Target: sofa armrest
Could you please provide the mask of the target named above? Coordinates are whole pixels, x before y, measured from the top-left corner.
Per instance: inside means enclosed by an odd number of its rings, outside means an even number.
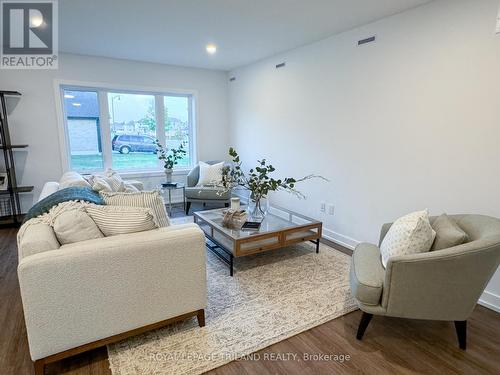
[[[383,293],[382,306],[386,308],[388,315],[408,318],[442,320],[466,320],[472,312],[481,294],[496,270],[500,260],[500,235],[442,250],[424,253],[407,255],[390,258],[387,265]]]
[[[64,246],[59,249],[33,255],[22,259],[18,268],[18,272],[31,356],[35,360],[94,341],[204,308],[206,300],[205,242],[203,233],[196,224],[162,228],[146,232],[97,239]]]
[[[43,187],[39,197],[37,201],[38,202],[50,195],[58,191],[60,186],[58,182],[52,181],[50,181],[45,183]]]

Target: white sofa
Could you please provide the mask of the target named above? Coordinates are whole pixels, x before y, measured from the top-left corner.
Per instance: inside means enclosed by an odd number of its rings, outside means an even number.
[[[206,300],[205,243],[203,232],[194,224],[171,226],[150,231],[91,240],[60,246],[51,227],[45,224],[34,224],[28,227],[18,245],[20,257],[18,273],[31,357],[35,362],[35,374],[42,374],[45,364],[152,329],[189,317],[197,316],[199,325],[204,326],[204,311]]]

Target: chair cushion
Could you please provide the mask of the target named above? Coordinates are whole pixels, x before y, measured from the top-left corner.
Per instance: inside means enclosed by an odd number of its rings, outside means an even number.
[[[380,251],[382,255],[382,263],[385,268],[390,257],[413,254],[427,252],[430,250],[436,235],[430,224],[427,210],[423,210],[406,215],[395,221],[384,238],[380,247]]]
[[[353,296],[362,303],[366,305],[379,305],[382,293],[385,274],[385,270],[381,262],[381,256],[379,248],[373,244],[363,243],[357,246],[353,254],[351,262],[350,279],[351,292]]]
[[[211,186],[206,186],[200,187],[186,187],[185,192],[186,198],[190,199],[199,200],[226,200],[230,199],[231,195],[231,191],[226,191],[222,189]]]
[[[452,247],[460,245],[469,241],[468,235],[459,227],[457,223],[446,214],[442,214],[433,222],[432,226],[436,233],[436,237],[432,247],[431,251],[446,249]]]

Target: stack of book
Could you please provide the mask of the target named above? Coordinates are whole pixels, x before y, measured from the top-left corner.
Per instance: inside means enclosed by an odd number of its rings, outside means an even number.
[[[243,224],[246,220],[247,215],[245,210],[234,210],[228,209],[223,211],[223,221],[222,223],[225,227],[233,229],[240,229]]]

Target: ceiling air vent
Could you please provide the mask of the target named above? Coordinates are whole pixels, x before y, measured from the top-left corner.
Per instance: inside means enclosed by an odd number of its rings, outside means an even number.
[[[376,41],[376,36],[374,36],[364,39],[358,41],[358,46],[359,46],[374,42]]]
[[[235,81],[236,79],[236,77],[230,77],[229,80],[231,82]]]
[[[281,63],[276,65],[276,69],[282,68],[285,67],[286,63],[284,62]]]

